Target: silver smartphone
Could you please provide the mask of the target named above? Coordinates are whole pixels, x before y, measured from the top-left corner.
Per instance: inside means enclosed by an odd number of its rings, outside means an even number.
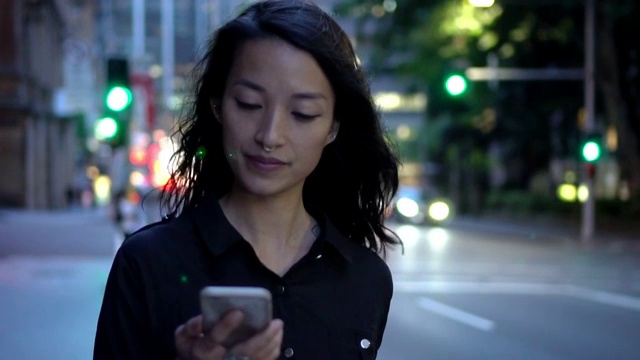
[[[231,333],[222,345],[228,348],[240,342],[244,341],[266,328],[272,319],[272,303],[271,294],[267,289],[259,287],[251,287],[207,286],[200,291],[200,298],[201,312],[203,316],[203,329],[206,334],[216,323],[230,311],[236,309],[241,311],[244,315],[242,324]]]

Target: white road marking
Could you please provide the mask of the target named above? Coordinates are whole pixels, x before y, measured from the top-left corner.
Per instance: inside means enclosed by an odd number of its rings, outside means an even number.
[[[433,300],[426,297],[420,297],[418,300],[418,305],[423,309],[462,323],[484,331],[492,331],[495,327],[495,322],[472,314],[450,306]]]
[[[604,304],[612,306],[616,306],[636,311],[640,311],[640,299],[625,295],[602,291],[595,290],[576,286],[573,286],[572,293],[573,296]]]
[[[480,282],[456,282],[434,281],[430,282],[410,281],[400,281],[394,283],[394,291],[399,293],[414,294],[458,294],[462,293],[471,294],[493,294],[532,295],[549,295],[568,296],[580,299],[623,308],[635,311],[640,311],[640,298],[582,287],[569,284],[520,283]]]

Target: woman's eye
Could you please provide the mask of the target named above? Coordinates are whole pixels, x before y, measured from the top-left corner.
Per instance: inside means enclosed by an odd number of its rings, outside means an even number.
[[[306,114],[298,112],[295,112],[293,113],[294,117],[295,117],[300,120],[307,121],[312,120],[318,117],[320,115],[316,115]]]
[[[237,99],[235,100],[236,102],[238,107],[245,110],[254,110],[259,109],[262,107],[260,105],[256,104],[249,103],[241,101]]]

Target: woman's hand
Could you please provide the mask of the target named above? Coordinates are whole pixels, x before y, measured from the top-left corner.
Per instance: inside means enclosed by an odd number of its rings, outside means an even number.
[[[278,319],[273,319],[266,329],[251,338],[228,349],[221,345],[230,333],[242,323],[243,314],[239,311],[233,311],[228,314],[206,334],[202,333],[203,317],[199,315],[190,319],[184,324],[180,325],[175,332],[175,342],[178,359],[183,360],[222,360],[225,356],[234,355],[240,357],[244,356],[251,360],[273,360],[279,357],[283,334],[283,322]]]

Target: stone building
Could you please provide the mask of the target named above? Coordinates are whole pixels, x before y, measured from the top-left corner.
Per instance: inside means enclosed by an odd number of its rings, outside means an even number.
[[[0,207],[15,207],[35,209],[57,208],[66,205],[66,191],[72,180],[75,137],[75,126],[72,120],[55,115],[53,102],[56,91],[62,84],[62,72],[63,44],[65,37],[65,24],[61,4],[55,0],[0,0],[0,97]]]

